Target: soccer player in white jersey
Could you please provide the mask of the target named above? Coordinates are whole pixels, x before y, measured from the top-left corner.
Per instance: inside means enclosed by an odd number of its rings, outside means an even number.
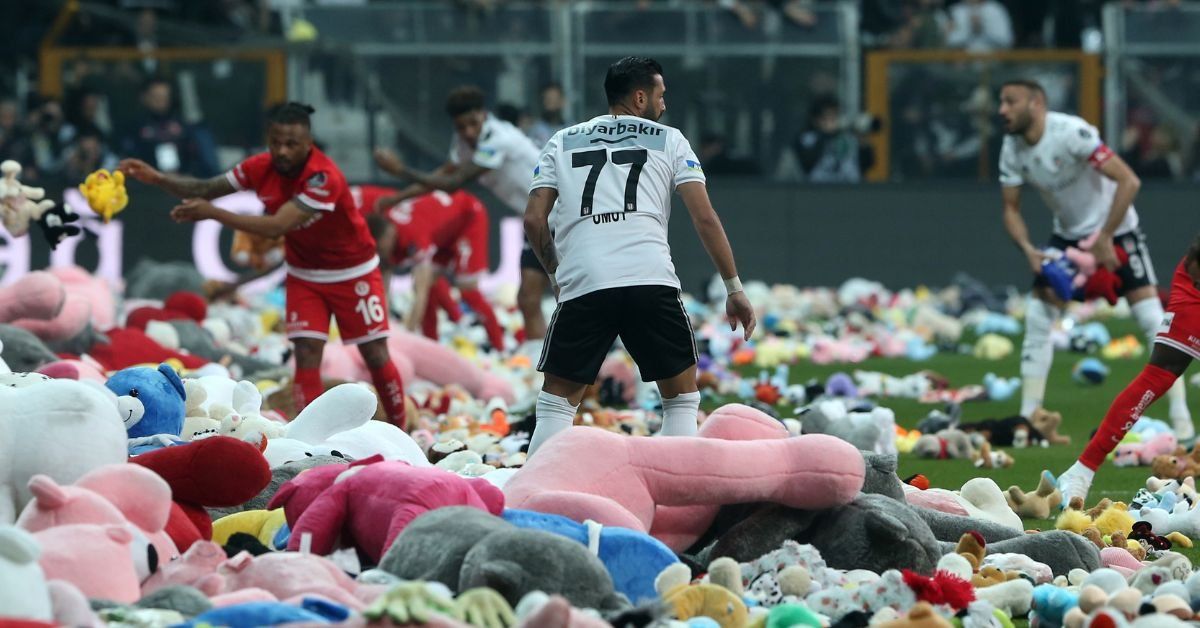
[[[1154,271],[1133,201],[1141,182],[1128,165],[1108,148],[1095,128],[1076,116],[1046,110],[1045,90],[1035,81],[1021,80],[1007,82],[1001,89],[1000,115],[1005,119],[1006,131],[999,160],[1006,231],[1025,255],[1036,278],[1026,312],[1026,327],[1021,356],[1022,394],[1021,415],[1027,417],[1042,404],[1053,354],[1050,333],[1063,308],[1040,272],[1044,254],[1032,244],[1020,210],[1020,191],[1026,183],[1037,189],[1054,215],[1050,245],[1062,250],[1099,231],[1099,235],[1090,251],[1122,280],[1122,295],[1127,299],[1137,323],[1152,343],[1164,314],[1159,298]],[[1181,379],[1169,389],[1169,416],[1181,441],[1195,436]],[[1129,263],[1118,268],[1115,249],[1118,245],[1128,254]]]
[[[747,340],[756,326],[755,315],[738,278],[731,246],[707,194],[702,168],[687,139],[676,129],[656,122],[665,110],[663,72],[657,61],[628,56],[609,67],[604,84],[610,113],[556,132],[542,151],[532,182],[525,215],[525,233],[551,279],[558,300],[538,366],[546,378],[536,403],[536,427],[528,450],[531,456],[554,435],[570,428],[587,384],[594,382],[603,361],[618,335],[639,367],[644,381],[656,381],[663,401],[663,435],[695,435],[700,397],[696,382],[696,351],[691,325],[680,296],[680,283],[674,271],[667,236],[672,191],[680,193],[702,242],[727,286],[726,312],[732,330],[741,322]]]
[[[410,179],[416,182],[396,195],[381,199],[376,211],[435,189],[453,193],[475,179],[486,187],[513,212],[520,213],[524,211],[531,175],[539,156],[539,148],[517,127],[492,115],[485,109],[483,92],[475,86],[464,86],[452,90],[448,96],[445,109],[455,128],[448,161],[430,174],[409,168],[391,151],[380,149],[375,152],[375,160],[383,170],[397,177]],[[550,283],[545,272],[526,241],[520,260],[521,281],[518,293],[518,305],[524,319],[526,340],[536,349],[546,332],[546,324],[541,302]]]

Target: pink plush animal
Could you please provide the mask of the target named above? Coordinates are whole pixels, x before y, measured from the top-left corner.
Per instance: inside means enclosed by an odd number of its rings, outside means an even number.
[[[21,319],[50,319],[58,315],[63,306],[66,294],[61,281],[52,274],[42,271],[36,271],[28,274],[10,285],[0,287],[0,323],[8,323]]]
[[[60,360],[48,364],[39,369],[38,372],[54,379],[67,379],[79,381],[93,381],[103,384],[108,378],[96,364],[82,360]]]
[[[1159,455],[1169,455],[1174,452],[1178,444],[1174,435],[1169,433],[1162,433],[1154,436],[1147,441],[1136,443],[1125,443],[1118,446],[1114,453],[1114,466],[1121,467],[1144,465],[1150,465],[1155,457]]]
[[[305,534],[311,534],[311,552],[323,556],[335,550],[340,538],[377,563],[406,525],[423,512],[446,506],[472,506],[499,516],[504,509],[504,495],[492,484],[483,478],[465,478],[437,467],[415,467],[403,461],[384,461],[381,456],[374,456],[352,464],[349,469],[334,465],[309,470],[283,485],[267,507],[271,509],[283,507],[291,532],[288,550],[299,550]]]
[[[324,378],[345,381],[371,381],[370,374],[360,353],[356,347],[343,345],[335,343],[329,343],[322,357],[321,373]],[[406,382],[414,381],[415,376],[415,369],[411,360],[406,356],[392,352],[391,357],[401,375],[402,380]]]
[[[821,509],[849,503],[863,486],[864,462],[858,451],[847,442],[825,435],[809,435],[784,439],[733,441],[700,437],[634,438],[588,427],[574,427],[550,439],[504,487],[508,507],[562,515],[580,522],[590,519],[604,525],[624,527],[646,532],[654,529],[658,509],[663,506],[682,507],[707,506],[764,501],[805,509]]]
[[[105,331],[114,327],[116,323],[116,309],[113,291],[107,280],[101,277],[94,276],[85,269],[78,266],[65,266],[49,269],[50,273],[59,278],[68,294],[73,294],[83,297],[91,306],[91,322],[98,331]]]
[[[33,499],[22,512],[16,524],[32,533],[58,526],[76,524],[130,525],[145,536],[155,548],[158,562],[164,563],[179,557],[178,549],[164,530],[171,511],[171,493],[169,485],[153,471],[136,465],[118,464],[103,466],[88,472],[72,485],[60,485],[47,475],[36,475],[28,482]]]
[[[224,577],[226,590],[231,592],[256,588],[267,591],[282,601],[301,596],[319,595],[357,611],[365,609],[364,600],[357,596],[359,586],[331,561],[316,555],[291,552],[268,553],[254,558],[245,551],[226,561],[218,568],[218,574]]]
[[[90,599],[104,599],[129,604],[141,598],[138,573],[135,564],[135,553],[139,564],[148,562],[149,545],[137,541],[127,526],[121,525],[72,524],[52,527],[33,534],[43,551],[38,561],[48,580],[65,580],[76,587]]]
[[[212,541],[197,541],[177,560],[161,565],[158,571],[142,584],[143,596],[170,585],[185,585],[194,587],[210,598],[225,591],[225,582],[223,577],[217,574],[218,567],[228,559],[223,549]]]
[[[401,326],[395,326],[388,340],[389,349],[394,354],[407,356],[414,363],[416,377],[441,386],[456,382],[478,399],[502,398],[510,405],[516,400],[511,385],[500,377],[476,366],[458,354],[452,349],[420,335],[406,332]]]
[[[83,331],[90,320],[92,315],[92,308],[86,297],[82,295],[68,292],[61,309],[56,316],[46,319],[27,318],[12,321],[13,325],[26,330],[45,341],[63,341],[71,338]]]

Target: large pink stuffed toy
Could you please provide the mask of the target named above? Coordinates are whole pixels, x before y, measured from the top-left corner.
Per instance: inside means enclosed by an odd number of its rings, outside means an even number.
[[[384,591],[382,587],[371,585],[360,585],[348,576],[333,562],[318,555],[287,552],[268,553],[255,558],[246,552],[242,552],[219,565],[217,572],[224,580],[225,589],[233,595],[242,590],[261,589],[283,602],[297,601],[301,598],[317,595],[357,611],[363,611],[367,604]]]
[[[72,485],[60,485],[47,475],[36,475],[28,482],[33,499],[22,512],[17,521],[18,526],[31,532],[36,532],[58,526],[76,524],[126,524],[144,535],[156,549],[158,562],[165,563],[180,557],[174,543],[164,530],[171,512],[171,491],[167,482],[149,469],[129,464],[105,465],[86,473]]]
[[[127,604],[135,603],[141,596],[137,564],[146,564],[148,544],[135,540],[133,532],[125,525],[70,524],[52,527],[33,534],[43,550],[39,562],[48,580],[65,580],[78,588],[83,594],[92,599],[105,599]]]
[[[655,535],[678,552],[701,535],[720,505],[753,502],[773,502],[800,509],[826,509],[851,502],[862,486],[865,472],[862,456],[850,443],[825,435],[749,440],[727,440],[742,431],[763,436],[780,433],[764,427],[772,419],[743,405],[716,411],[705,423],[707,437],[630,437],[588,427],[574,427],[550,439],[505,486],[506,506],[562,515],[577,521],[593,520],[601,524],[661,534],[660,514],[671,520],[670,534]],[[701,515],[689,524],[682,514]]]
[[[331,465],[310,469],[282,486],[268,505],[269,509],[283,508],[291,531],[288,550],[300,550],[304,535],[311,535],[311,553],[326,555],[336,550],[340,536],[377,564],[396,537],[413,519],[427,511],[447,506],[472,506],[498,516],[504,509],[504,496],[493,484],[481,478],[465,478],[436,467],[415,467],[403,461],[384,461],[380,455],[354,462],[349,468]]]
[[[52,319],[61,312],[66,295],[62,282],[52,274],[42,271],[36,271],[28,274],[8,286],[0,287],[0,323],[8,323],[21,319]]]

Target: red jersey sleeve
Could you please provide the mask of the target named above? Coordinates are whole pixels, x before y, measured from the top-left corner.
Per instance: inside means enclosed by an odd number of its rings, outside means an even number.
[[[308,175],[294,199],[299,204],[311,210],[331,212],[335,210],[338,199],[347,193],[347,186],[339,172],[330,168],[322,168]]]
[[[225,178],[235,189],[241,191],[256,190],[262,181],[263,176],[270,167],[270,153],[260,153],[251,156],[240,162],[231,169],[225,173]]]

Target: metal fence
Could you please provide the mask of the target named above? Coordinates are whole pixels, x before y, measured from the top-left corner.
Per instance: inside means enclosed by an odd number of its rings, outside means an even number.
[[[1104,8],[1105,57],[1105,131],[1110,143],[1120,150],[1144,178],[1171,178],[1181,180],[1200,180],[1199,142],[1200,118],[1200,6],[1185,3],[1172,7],[1123,6],[1114,3]]]
[[[447,3],[407,2],[353,7],[301,7],[287,13],[284,21],[304,20],[316,29],[315,46],[290,50],[289,88],[293,96],[346,104],[370,111],[362,120],[367,143],[395,143],[416,154],[408,158],[435,161],[445,154],[451,127],[442,112],[442,100],[452,86],[475,83],[488,93],[492,104],[504,103],[536,113],[540,107],[539,88],[548,81],[560,82],[567,97],[566,121],[577,121],[606,111],[602,85],[605,68],[615,59],[630,54],[654,56],[667,70],[667,122],[684,130],[695,144],[703,134],[719,134],[737,154],[760,165],[771,176],[786,171],[790,142],[805,122],[808,105],[817,94],[835,94],[848,112],[860,107],[858,14],[853,2],[819,6],[814,25],[804,28],[772,14],[753,31],[742,27],[733,16],[714,6],[700,2],[674,3],[634,11],[628,3],[576,2],[549,5],[506,3],[489,12],[468,13]]]

